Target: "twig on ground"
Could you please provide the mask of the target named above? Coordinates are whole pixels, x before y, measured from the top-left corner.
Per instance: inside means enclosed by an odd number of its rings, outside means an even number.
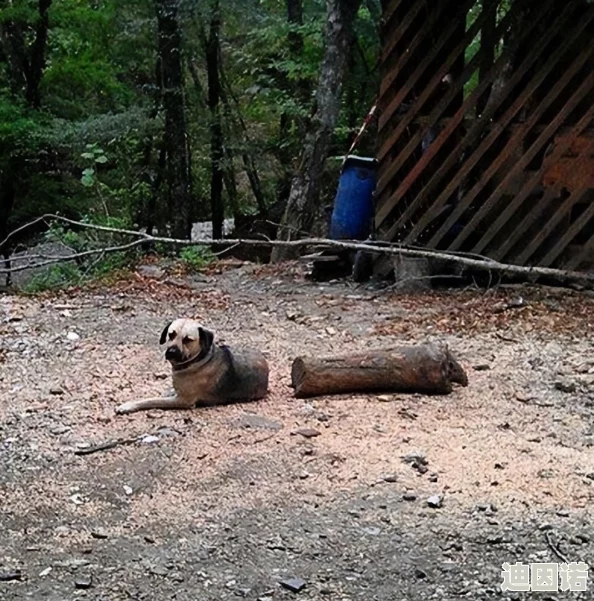
[[[569,563],[569,559],[560,551],[559,546],[552,541],[551,534],[550,532],[545,532],[545,537],[548,545],[552,552],[563,562],[567,564]]]
[[[118,439],[109,441],[92,446],[87,448],[77,449],[73,452],[76,455],[82,456],[91,454],[102,451],[109,450],[117,446],[122,445],[132,444],[139,441],[143,437],[134,437],[136,438],[124,439]]]
[[[22,231],[27,227],[42,220],[55,220],[79,227],[123,235],[135,236],[137,239],[127,244],[86,251],[65,257],[53,258],[33,265],[12,267],[7,269],[0,269],[0,274],[6,274],[36,267],[40,267],[103,253],[107,254],[131,249],[147,242],[159,243],[174,246],[233,246],[238,245],[276,247],[291,247],[295,248],[312,246],[350,250],[359,250],[374,254],[400,255],[404,256],[433,258],[451,261],[469,267],[491,272],[531,276],[552,277],[573,282],[594,282],[594,273],[584,273],[547,267],[525,266],[506,264],[484,257],[477,258],[448,252],[413,248],[385,243],[376,243],[375,241],[359,242],[318,238],[309,238],[285,241],[279,240],[225,239],[212,240],[208,239],[186,240],[150,235],[142,232],[84,223],[55,215],[47,214],[13,232],[0,244],[0,248],[18,231]]]

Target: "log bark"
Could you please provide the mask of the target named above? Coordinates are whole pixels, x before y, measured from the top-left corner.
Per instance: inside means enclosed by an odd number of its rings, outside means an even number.
[[[447,347],[437,347],[433,345],[419,345],[421,346],[400,347],[387,350],[369,351],[357,354],[322,358],[298,357],[293,363],[291,375],[294,394],[298,398],[354,392],[414,392],[430,394],[447,394],[452,391],[454,382],[463,386],[468,386],[468,379],[464,370],[451,353]]]

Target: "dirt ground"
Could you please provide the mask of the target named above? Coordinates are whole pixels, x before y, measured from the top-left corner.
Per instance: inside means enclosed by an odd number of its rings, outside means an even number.
[[[588,593],[501,593],[501,563],[583,561],[594,566],[594,298],[585,293],[547,289],[507,288],[405,295],[391,289],[376,290],[346,282],[312,283],[298,266],[276,269],[245,264],[216,268],[205,274],[183,277],[158,266],[148,266],[110,286],[32,298],[0,295],[0,580],[19,575],[18,579],[0,582],[0,600],[176,600],[180,601],[312,599],[378,601],[430,599],[594,599],[594,576],[590,574]],[[170,389],[169,373],[157,340],[165,323],[178,316],[198,317],[229,345],[253,345],[265,351],[271,364],[270,395],[261,402],[217,408],[114,416],[116,405],[129,399],[160,394]],[[469,386],[440,397],[413,395],[355,395],[296,401],[289,386],[290,361],[300,354],[329,354],[429,340],[447,342],[468,372]],[[304,589],[294,593],[280,584],[286,578],[303,579]],[[121,439],[122,444],[90,454],[79,454],[92,446]],[[443,506],[432,509],[426,499],[442,494]],[[308,439],[296,431],[313,428],[319,435]]]

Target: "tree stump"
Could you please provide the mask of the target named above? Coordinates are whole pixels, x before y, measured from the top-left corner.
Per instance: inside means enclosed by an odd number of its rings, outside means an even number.
[[[464,370],[451,353],[447,347],[437,347],[433,345],[418,345],[420,346],[401,347],[385,350],[372,350],[359,354],[319,358],[299,357],[294,360],[291,374],[294,393],[297,398],[353,392],[416,392],[430,394],[447,394],[452,391],[454,382],[463,386],[468,386],[468,379]]]

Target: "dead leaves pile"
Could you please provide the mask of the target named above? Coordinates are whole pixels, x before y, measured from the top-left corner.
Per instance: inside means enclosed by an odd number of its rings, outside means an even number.
[[[583,294],[559,291],[554,294],[546,294],[541,291],[533,290],[519,292],[502,290],[494,292],[475,291],[432,293],[396,297],[395,301],[408,316],[404,319],[390,319],[375,329],[379,335],[405,334],[421,328],[431,331],[447,334],[464,334],[493,333],[505,339],[532,332],[536,333],[583,337],[594,333],[594,299]]]

